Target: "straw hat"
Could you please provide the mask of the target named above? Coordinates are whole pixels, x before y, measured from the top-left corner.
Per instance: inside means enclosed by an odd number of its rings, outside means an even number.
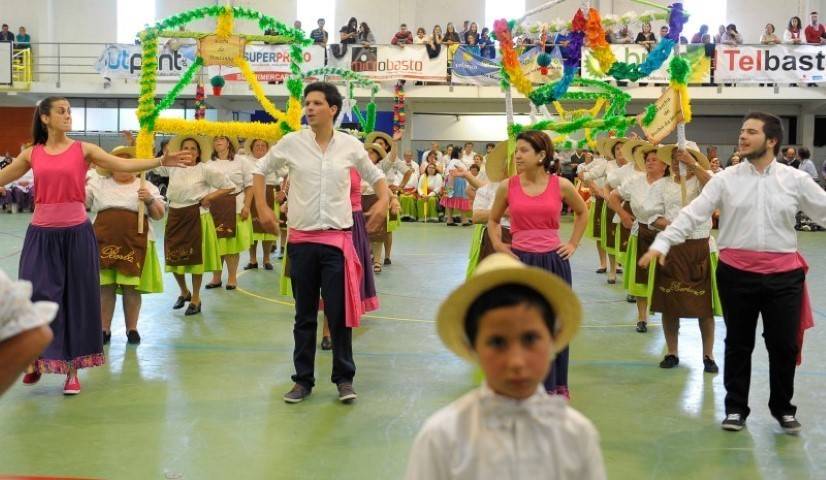
[[[475,362],[476,356],[473,347],[465,332],[465,321],[469,308],[482,295],[494,288],[508,284],[522,285],[535,291],[548,302],[556,316],[556,331],[554,335],[554,351],[558,352],[564,349],[576,334],[582,321],[582,308],[577,296],[566,282],[559,277],[546,270],[527,266],[509,255],[498,253],[490,256],[480,262],[472,277],[451,293],[441,305],[437,315],[437,328],[440,338],[447,347],[462,358]]]
[[[605,137],[601,144],[598,140],[597,148],[601,155],[605,158],[611,160],[617,160],[614,156],[614,150],[616,145],[620,144],[624,145],[628,140],[628,138],[622,137]]]
[[[365,143],[364,146],[365,150],[369,152],[371,150],[375,151],[379,156],[380,160],[385,158],[387,154],[385,150],[379,145],[375,143]]]
[[[645,171],[645,155],[650,151],[656,150],[656,147],[644,140],[638,139],[629,139],[623,144],[622,151],[623,156],[628,162],[632,161],[635,163],[637,171]]]
[[[511,176],[512,173],[508,171],[508,141],[503,141],[496,144],[495,148],[487,155],[487,160],[485,164],[485,170],[487,177],[490,182],[500,182]]]
[[[709,159],[699,149],[696,143],[692,141],[687,141],[685,150],[689,152],[704,170],[710,170],[711,168]],[[657,152],[658,159],[667,165],[671,165],[672,152],[679,147],[675,144],[660,146]]]
[[[132,159],[136,158],[136,148],[133,146],[119,146],[115,148],[109,153],[115,156],[123,158]],[[111,171],[99,166],[95,166],[95,172],[102,177],[107,177],[111,175]]]
[[[212,144],[212,137],[200,135],[179,135],[172,138],[168,145],[169,152],[177,152],[181,150],[181,145],[185,140],[190,139],[195,140],[199,145],[201,152],[200,162],[206,162],[210,160],[213,151]]]
[[[3,300],[0,304],[0,342],[32,329],[50,324],[58,312],[58,304],[50,301],[41,301],[31,302],[32,290],[31,282],[23,280],[11,280],[4,271],[0,270],[0,296]]]
[[[386,133],[381,131],[373,131],[365,137],[364,143],[367,144],[375,143],[377,138],[382,138],[387,142],[388,146],[392,147],[394,141],[392,137]]]
[[[272,147],[276,143],[268,139],[260,138],[251,138],[246,139],[243,146],[246,155],[251,158],[254,158],[252,151],[252,147],[254,142],[258,140],[264,141],[267,145],[268,149]]]

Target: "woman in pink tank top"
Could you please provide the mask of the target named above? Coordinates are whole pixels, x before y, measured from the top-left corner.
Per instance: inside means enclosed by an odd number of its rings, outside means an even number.
[[[540,131],[526,131],[517,136],[514,159],[517,175],[503,182],[498,189],[488,224],[488,234],[495,249],[514,256],[525,264],[549,270],[571,284],[572,279],[569,259],[576,250],[587,226],[587,206],[571,182],[551,171],[554,154],[553,144],[549,136]],[[569,396],[568,377],[569,349],[566,348],[558,354],[544,383],[545,388],[549,393]],[[563,244],[558,236],[563,202],[573,209],[575,213],[573,232],[568,242]],[[506,210],[509,211],[512,247],[501,241],[501,220]]]
[[[72,127],[70,103],[64,98],[49,97],[38,103],[33,120],[33,147],[25,149],[8,167],[0,171],[0,185],[5,185],[19,178],[32,169],[35,177],[35,209],[32,222],[27,231],[20,259],[19,277],[32,283],[32,301],[48,300],[59,304],[58,313],[51,325],[53,340],[24,377],[24,384],[31,385],[38,381],[42,373],[66,374],[64,394],[73,395],[81,392],[76,370],[105,364],[100,308],[98,251],[95,233],[85,211],[85,187],[86,175],[91,163],[111,171],[137,172],[154,168],[161,164],[168,166],[181,166],[190,164],[189,154],[166,155],[161,159],[124,159],[111,155],[96,145],[75,141],[66,136]]]

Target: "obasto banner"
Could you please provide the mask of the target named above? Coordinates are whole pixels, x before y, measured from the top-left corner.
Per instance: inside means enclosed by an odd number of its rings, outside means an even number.
[[[399,79],[422,81],[443,82],[447,80],[447,48],[441,48],[439,52],[431,58],[425,45],[416,44],[402,47],[394,46],[381,46],[332,45],[328,48],[327,65],[356,72],[364,75],[375,81],[393,81]]]
[[[783,45],[761,46],[717,46],[716,53],[715,83],[821,83],[826,82],[826,48],[815,45]]]

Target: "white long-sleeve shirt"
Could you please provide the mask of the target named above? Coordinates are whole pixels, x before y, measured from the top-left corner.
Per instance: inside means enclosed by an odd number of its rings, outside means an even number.
[[[715,209],[720,209],[718,244],[720,249],[731,248],[767,252],[791,253],[797,251],[797,237],[794,229],[796,212],[802,211],[818,224],[826,224],[826,192],[807,174],[792,167],[772,161],[763,173],[758,172],[748,160],[717,174],[707,183],[698,197],[682,210],[677,217],[665,231],[659,233],[651,248],[665,254],[672,246],[683,242],[696,227],[710,218]]]
[[[505,480],[528,479],[559,480],[598,480],[606,478],[598,434],[592,423],[558,396],[550,396],[540,387],[534,395],[521,401],[498,395],[486,385],[482,385],[437,412],[428,419],[417,436],[410,453],[406,476],[406,480]]]
[[[811,159],[803,160],[798,168],[802,171],[810,175],[815,181],[818,180],[818,174],[817,169],[814,163]]]
[[[411,162],[411,167],[414,167],[406,185],[401,186],[402,189],[416,189],[418,185],[418,182],[420,174],[416,164]],[[403,174],[402,177],[403,180]]]
[[[593,181],[600,187],[604,187],[606,182],[607,174],[608,162],[605,158],[595,157],[589,164],[582,164],[583,179],[586,181]]]
[[[371,162],[361,142],[353,136],[338,131],[334,132],[325,152],[318,146],[312,129],[304,129],[288,134],[272,147],[266,155],[258,160],[254,174],[264,176],[287,167],[290,179],[288,225],[296,230],[309,231],[332,229],[344,229],[352,227],[352,206],[350,200],[350,168],[355,167],[363,180],[372,185],[385,177],[381,170]]]
[[[683,207],[682,198],[682,190],[680,184],[671,179],[655,183],[652,187],[649,197],[652,203],[651,209],[657,212],[656,217],[652,220],[652,224],[659,217],[664,218],[670,222],[674,221]],[[693,176],[685,181],[686,191],[686,202],[689,203],[699,196],[702,188],[697,177]],[[701,223],[688,235],[687,239],[694,239],[709,238],[712,227],[712,220],[710,216],[707,221]]]
[[[208,167],[208,162],[200,162],[194,166],[187,168],[179,168],[157,167],[153,171],[159,175],[170,178],[166,194],[170,208],[181,208],[197,204],[207,195],[219,189],[233,189],[234,185],[222,171]],[[201,207],[201,213],[208,213],[208,209]]]
[[[645,174],[631,176],[617,188],[617,191],[622,198],[630,203],[631,209],[637,223],[641,223],[647,225],[651,224],[657,217],[657,213],[656,206],[649,197],[653,186],[658,182],[671,180],[662,178],[650,184]],[[636,232],[638,226],[634,225],[631,232]]]
[[[438,173],[432,176],[424,175],[420,176],[417,188],[419,195],[423,196],[433,194],[437,196],[440,194],[444,184],[443,177]],[[427,183],[427,192],[424,187],[426,181]]]
[[[502,182],[492,182],[482,186],[477,190],[472,207],[472,211],[481,210],[491,211],[495,202],[496,191]],[[507,210],[500,223],[505,227],[510,227],[510,222]]]
[[[92,211],[92,222],[100,211],[114,208],[138,212],[140,201],[138,197],[138,190],[140,186],[140,179],[136,177],[132,182],[125,184],[117,182],[113,178],[96,175],[88,180],[85,188],[86,192],[86,207]],[[145,186],[154,199],[164,201],[158,188],[147,180]],[[149,239],[153,238],[153,222],[149,221]]]
[[[621,166],[617,166],[616,162],[609,162],[609,166],[606,173],[606,185],[613,190],[618,188],[624,181],[633,176],[643,174],[636,170],[633,162],[629,162]],[[620,223],[620,218],[618,214],[614,213],[612,220],[613,223]],[[613,168],[609,167],[613,164]]]
[[[213,160],[208,162],[208,166],[224,173],[234,186],[233,194],[236,194],[236,213],[240,214],[244,206],[245,196],[244,190],[252,185],[252,174],[255,164],[245,156],[239,155],[232,160]]]

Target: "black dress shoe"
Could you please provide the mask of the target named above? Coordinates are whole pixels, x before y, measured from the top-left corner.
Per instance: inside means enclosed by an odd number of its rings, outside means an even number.
[[[257,269],[258,269],[258,264],[256,263],[248,263],[244,268],[244,270]]]
[[[205,286],[205,289],[212,289],[219,288],[222,286],[222,282],[217,282],[219,283],[210,283]]]
[[[639,321],[636,326],[636,331],[639,333],[645,333],[648,331],[647,326],[647,322]]]
[[[235,285],[229,285],[229,284],[225,287],[227,291],[231,291],[236,289],[238,287]]]
[[[132,345],[136,345],[140,344],[141,340],[141,338],[137,330],[131,330],[127,331],[127,338],[128,344]]]
[[[679,358],[673,354],[669,354],[664,357],[664,359],[660,362],[659,367],[665,369],[670,369],[676,367],[679,363]]]
[[[596,270],[595,273],[600,274],[605,274],[607,272],[607,268],[600,268]]]
[[[270,271],[272,271],[274,268],[272,264],[270,263],[265,263],[264,265],[264,269]]]
[[[109,332],[103,331],[103,345],[106,345],[110,343],[111,337],[111,332]]]
[[[180,296],[177,299],[175,303],[172,308],[177,310],[178,309],[182,308],[185,304],[187,302],[191,301],[191,294],[188,294],[186,297]]]
[[[383,263],[385,264],[383,265],[392,265],[392,262],[390,258],[385,258]]]
[[[201,313],[201,306],[200,302],[199,304],[190,303],[187,308],[184,315],[189,316],[199,314]]]

